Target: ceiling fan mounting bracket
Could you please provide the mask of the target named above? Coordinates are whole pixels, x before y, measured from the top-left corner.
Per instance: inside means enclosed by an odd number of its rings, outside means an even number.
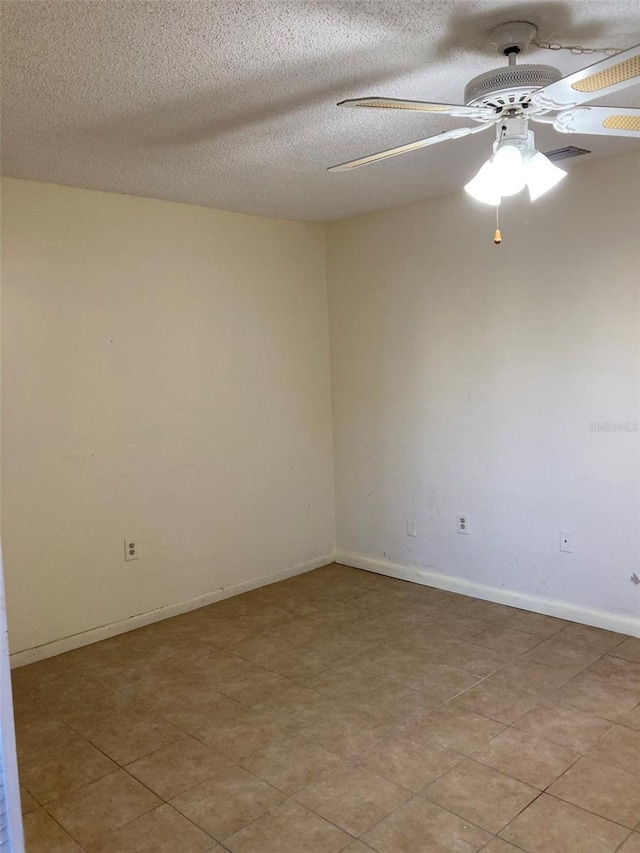
[[[537,35],[538,30],[536,25],[532,23],[524,21],[512,21],[501,24],[489,31],[489,36],[491,44],[496,48],[498,53],[505,56],[509,56],[513,54],[519,54],[525,52]]]

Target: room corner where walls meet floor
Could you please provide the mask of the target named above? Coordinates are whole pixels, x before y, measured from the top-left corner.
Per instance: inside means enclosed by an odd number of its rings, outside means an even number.
[[[561,191],[534,209],[516,201],[510,211],[509,240],[498,250],[486,239],[481,212],[454,196],[327,225],[267,220],[182,205],[13,180],[3,180],[4,462],[3,542],[11,635],[18,655],[54,653],[56,641],[76,643],[134,626],[130,616],[151,621],[241,591],[246,583],[274,581],[279,571],[330,561],[337,543],[337,560],[376,572],[635,635],[640,627],[640,587],[630,580],[638,570],[637,508],[638,504],[637,431],[591,429],[591,423],[634,424],[638,421],[637,293],[639,197],[629,176],[640,164],[635,154],[587,164],[568,176]],[[143,553],[136,563],[124,563],[121,542],[130,531],[140,538]],[[522,265],[520,246],[544,245],[548,266]],[[472,535],[457,535],[456,515],[469,513]],[[560,552],[558,531],[572,531],[573,553]],[[598,203],[615,196],[615,207]]]

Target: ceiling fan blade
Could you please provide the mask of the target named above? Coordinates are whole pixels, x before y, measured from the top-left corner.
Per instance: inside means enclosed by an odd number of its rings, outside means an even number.
[[[492,109],[487,108],[419,101],[377,97],[366,97],[364,98],[346,100],[339,102],[336,106],[347,107],[359,107],[370,108],[393,109],[443,114],[459,117],[489,118],[493,113]]]
[[[561,132],[603,135],[624,136],[640,138],[640,109],[631,108],[587,106],[573,108],[562,112],[556,117],[553,125],[555,129]]]
[[[474,127],[466,127],[453,129],[427,138],[422,139],[400,146],[330,167],[327,171],[344,171],[423,148],[435,144],[452,139],[460,138],[492,127],[494,123],[488,123]]]
[[[533,103],[548,110],[563,110],[599,98],[640,82],[640,45],[636,45],[578,71],[533,93],[532,98]]]

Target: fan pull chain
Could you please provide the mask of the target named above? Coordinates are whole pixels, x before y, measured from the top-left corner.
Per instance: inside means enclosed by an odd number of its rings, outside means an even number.
[[[502,237],[499,225],[499,205],[496,205],[496,229],[494,235],[494,241],[493,241],[495,245],[500,245],[502,241]]]
[[[564,50],[569,50],[573,55],[592,54],[599,54],[614,55],[621,52],[622,49],[609,47],[607,48],[589,48],[578,45],[566,46],[556,42],[550,42],[542,40],[535,40],[531,43],[542,49],[546,49],[555,51]]]

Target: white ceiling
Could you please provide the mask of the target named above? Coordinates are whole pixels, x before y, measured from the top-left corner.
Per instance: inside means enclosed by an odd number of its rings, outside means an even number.
[[[486,31],[505,20],[524,19],[538,24],[540,38],[564,43],[624,48],[640,41],[640,3],[636,0],[581,0],[574,2],[399,0],[152,0],[9,0],[3,3],[2,42],[3,110],[2,172],[15,177],[173,200],[262,215],[328,221],[458,191],[490,153],[490,134],[455,141],[346,173],[326,173],[329,165],[465,124],[464,120],[410,113],[335,109],[336,101],[354,96],[379,95],[460,103],[467,79],[504,62],[488,45]],[[536,125],[537,147],[543,150],[573,144],[593,150],[592,158],[640,149],[636,140],[560,135],[547,126]],[[533,49],[525,61],[555,65],[566,74],[599,58]],[[640,85],[607,102],[640,107]]]

